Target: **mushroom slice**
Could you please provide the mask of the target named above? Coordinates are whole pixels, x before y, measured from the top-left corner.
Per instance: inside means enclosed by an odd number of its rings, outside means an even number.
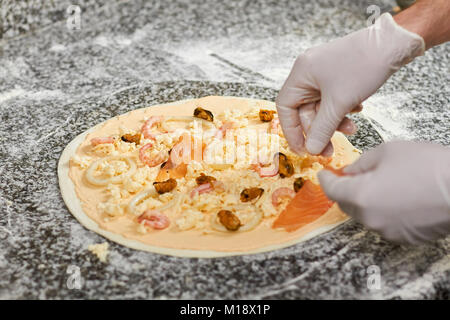
[[[175,179],[171,178],[167,179],[169,180],[158,182],[154,182],[153,184],[155,188],[156,191],[160,194],[164,194],[164,193],[172,191],[177,185],[177,181]]]
[[[242,223],[241,219],[238,212],[245,209],[249,205],[239,205],[234,207],[225,208],[219,211],[218,214],[211,214],[211,226],[214,230],[222,232],[245,232],[253,229],[259,225],[263,218],[263,213],[259,207],[253,207],[254,211],[251,217]],[[225,223],[228,223],[228,218],[234,221],[234,227],[238,226],[237,225],[237,221],[234,217],[239,220],[240,226],[236,230],[231,230],[224,225],[219,217],[222,216],[222,218],[227,220]],[[221,213],[219,212],[225,211],[225,213]],[[230,212],[233,216],[229,215]],[[232,212],[235,211],[235,213]]]
[[[298,177],[300,178],[295,179],[294,184],[293,182],[294,191],[297,192],[302,188],[305,182],[305,181],[302,177]]]
[[[195,117],[209,121],[213,122],[214,118],[213,114],[211,111],[204,109],[200,107],[197,107],[194,111],[194,117]]]
[[[261,109],[259,112],[259,117],[261,121],[265,122],[269,122],[273,120],[275,111],[271,110],[267,110]]]
[[[255,187],[251,188],[247,188],[242,191],[240,195],[240,200],[243,202],[248,202],[255,199],[259,198],[263,193],[264,191],[264,189]]]
[[[277,153],[275,156],[275,161],[279,160],[278,161],[279,165],[279,176],[283,178],[292,176],[294,173],[294,167],[292,163],[285,154],[281,153]]]
[[[211,176],[208,176],[203,173],[201,173],[200,176],[197,177],[196,180],[197,185],[200,185],[208,183],[212,183],[213,181],[217,181],[215,180],[217,179]]]
[[[141,135],[140,133],[137,133],[133,135],[131,134],[126,134],[122,135],[121,140],[128,143],[133,143],[138,144],[140,143]]]
[[[236,231],[241,227],[241,223],[238,217],[230,211],[228,210],[221,210],[217,213],[217,217],[218,217],[220,222],[227,230],[232,231]]]

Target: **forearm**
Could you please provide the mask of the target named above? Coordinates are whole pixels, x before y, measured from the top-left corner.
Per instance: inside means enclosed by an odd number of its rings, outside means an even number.
[[[394,19],[397,23],[399,25],[406,29],[419,35],[424,39],[427,49],[450,40],[450,22],[449,18],[450,14],[450,0],[420,0],[409,8],[396,15]]]

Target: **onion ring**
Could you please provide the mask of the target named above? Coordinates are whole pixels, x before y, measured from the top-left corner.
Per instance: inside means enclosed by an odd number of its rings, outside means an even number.
[[[86,178],[91,184],[99,186],[103,186],[112,183],[119,183],[123,181],[123,179],[133,174],[136,170],[136,165],[134,161],[127,157],[122,155],[117,156],[111,156],[104,158],[98,160],[92,163],[86,171]],[[130,169],[126,172],[121,174],[113,177],[103,179],[94,177],[94,172],[102,162],[107,161],[111,161],[113,160],[120,160],[125,161],[128,165]]]
[[[131,200],[128,204],[127,208],[128,212],[135,215],[139,214],[140,213],[136,213],[136,207],[139,203],[147,198],[152,197],[154,197],[158,195],[154,187],[153,186],[149,189],[147,189],[139,193],[131,199]]]

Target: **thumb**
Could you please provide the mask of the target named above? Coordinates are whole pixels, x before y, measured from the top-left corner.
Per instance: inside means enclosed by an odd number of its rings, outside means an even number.
[[[339,177],[327,170],[322,170],[318,175],[321,186],[324,191],[329,198],[337,202],[341,210],[358,221],[361,221],[361,208],[357,194],[358,191],[364,184],[363,180],[365,175],[351,176],[345,176]]]
[[[349,202],[355,195],[355,190],[357,190],[359,186],[359,180],[357,177],[347,176],[338,176],[334,174],[328,170],[323,170],[318,173],[318,177],[320,182],[321,187],[328,197],[330,199],[334,201],[341,202]]]
[[[297,153],[302,153],[304,148],[304,142],[303,129],[301,125],[300,117],[297,109],[290,108],[285,106],[277,105],[277,110],[282,130],[290,148]]]
[[[332,136],[337,129],[341,122],[346,115],[337,111],[345,109],[332,105],[330,99],[323,99],[320,104],[320,106],[316,117],[312,123],[309,131],[307,134],[306,145],[306,149],[312,154],[320,154],[328,144]]]

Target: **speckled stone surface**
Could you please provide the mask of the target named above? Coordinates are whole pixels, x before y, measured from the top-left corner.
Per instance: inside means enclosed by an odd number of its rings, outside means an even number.
[[[383,8],[393,5],[390,1],[235,1],[231,2],[185,1],[155,2],[137,1],[111,1],[109,5],[82,11],[82,30],[70,31],[62,20],[27,35],[0,41],[0,211],[0,299],[131,298],[165,299],[170,298],[267,298],[371,299],[450,298],[450,237],[426,246],[412,247],[391,244],[351,220],[331,232],[299,245],[264,254],[206,260],[176,258],[131,250],[111,242],[108,263],[102,263],[86,249],[88,244],[104,242],[103,238],[83,228],[67,211],[59,192],[56,168],[61,151],[75,136],[95,124],[111,117],[142,106],[211,94],[239,95],[273,100],[297,54],[309,47],[365,26],[367,5],[377,3]],[[428,140],[450,145],[449,44],[432,49],[394,75],[367,103],[364,112],[356,118],[361,129],[352,141],[364,150],[392,138]],[[372,265],[379,266],[382,288],[373,290],[367,288],[367,268]],[[79,267],[82,280],[82,289],[69,289],[70,266]]]

